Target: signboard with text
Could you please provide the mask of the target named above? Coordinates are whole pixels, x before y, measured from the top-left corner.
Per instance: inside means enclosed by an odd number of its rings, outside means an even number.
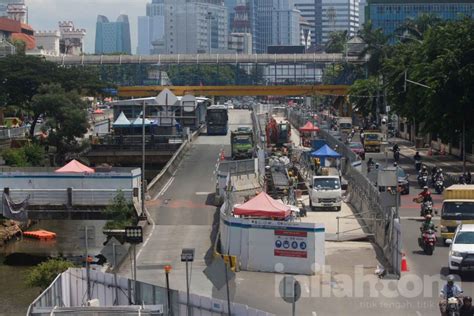
[[[283,230],[274,230],[274,256],[286,257],[303,258],[307,258],[307,247],[308,243],[307,238],[307,232],[303,231]]]

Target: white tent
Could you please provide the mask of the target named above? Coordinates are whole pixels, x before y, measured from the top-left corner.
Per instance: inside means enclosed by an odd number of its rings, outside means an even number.
[[[131,124],[135,126],[140,125],[140,127],[143,123],[142,119],[143,118],[139,117],[138,118],[137,117],[133,123]],[[147,125],[151,125],[152,123],[149,119],[145,118],[144,124]]]
[[[127,126],[127,127],[131,125],[131,123],[128,119],[123,112],[121,112],[117,119],[113,124],[114,127],[123,127]]]

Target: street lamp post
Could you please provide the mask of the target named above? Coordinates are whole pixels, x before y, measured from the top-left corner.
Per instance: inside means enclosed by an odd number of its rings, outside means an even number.
[[[145,214],[145,192],[146,188],[145,183],[146,183],[145,172],[145,152],[146,148],[145,143],[146,138],[145,135],[145,117],[146,105],[146,101],[144,98],[142,106],[142,179],[141,210],[141,217],[147,216]]]

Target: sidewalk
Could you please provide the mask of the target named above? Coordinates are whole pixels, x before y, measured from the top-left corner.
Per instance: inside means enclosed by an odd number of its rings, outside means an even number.
[[[409,158],[413,161],[415,160],[413,158],[417,150],[422,158],[422,162],[430,168],[434,166],[441,167],[444,171],[452,174],[459,175],[462,173],[463,166],[463,162],[457,157],[448,154],[442,155],[435,151],[433,151],[430,157],[429,148],[416,149],[412,142],[399,138],[390,138],[389,141],[391,144],[395,143],[399,144],[400,148],[400,154],[405,157]],[[466,160],[466,169],[472,172],[474,171],[474,163]]]

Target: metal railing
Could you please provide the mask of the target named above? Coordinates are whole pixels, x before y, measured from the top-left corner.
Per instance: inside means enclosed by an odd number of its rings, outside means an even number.
[[[14,138],[23,137],[29,133],[29,128],[25,126],[20,127],[14,128],[0,129],[0,139],[9,139]]]

